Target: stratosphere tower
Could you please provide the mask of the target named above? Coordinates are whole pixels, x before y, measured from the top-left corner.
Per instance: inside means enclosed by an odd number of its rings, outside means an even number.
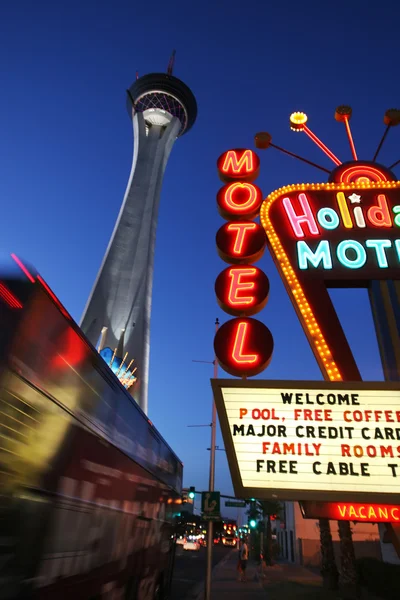
[[[131,172],[122,205],[110,240],[81,320],[81,328],[91,342],[100,352],[146,414],[148,409],[148,390],[150,347],[150,325],[155,244],[158,212],[162,183],[167,162],[174,143],[193,126],[197,115],[196,99],[188,86],[172,74],[174,57],[173,53],[166,73],[151,73],[138,78],[127,91],[127,108],[133,124],[134,148]]]

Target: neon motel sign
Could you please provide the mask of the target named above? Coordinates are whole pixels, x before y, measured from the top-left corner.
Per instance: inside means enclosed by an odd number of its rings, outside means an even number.
[[[400,211],[400,183],[394,182],[382,188],[382,184],[370,184],[366,190],[338,189],[328,184],[327,189],[321,189],[321,185],[317,188],[285,194],[280,199],[281,207],[288,222],[289,234],[295,242],[296,261],[298,269],[303,270],[321,269],[326,270],[339,269],[346,270],[399,268],[400,260]],[[342,278],[348,275],[343,271]],[[321,207],[322,202],[327,205]]]
[[[222,325],[214,341],[217,359],[227,372],[244,377],[259,373],[268,363],[274,346],[262,349],[259,341],[266,332],[256,332],[258,321],[249,318],[265,306],[269,289],[268,279],[253,263],[263,254],[265,242],[254,219],[259,212],[270,250],[324,376],[325,382],[290,382],[213,380],[212,385],[235,491],[238,497],[276,498],[330,501],[331,519],[397,522],[400,516],[400,508],[394,505],[362,504],[367,496],[369,502],[394,502],[399,496],[400,458],[400,417],[398,384],[364,384],[329,294],[328,287],[369,287],[373,281],[400,280],[400,184],[390,170],[374,162],[358,161],[353,144],[354,161],[343,164],[332,154],[336,166],[327,183],[289,185],[270,193],[259,209],[260,191],[253,183],[260,166],[251,150],[229,150],[218,159],[219,176],[226,184],[217,195],[218,212],[229,221],[217,232],[217,249],[221,258],[232,265],[218,276],[215,287],[218,303],[227,313],[237,317]],[[267,148],[271,141],[268,133],[265,142],[257,147]],[[264,350],[264,367],[259,358]],[[258,367],[252,371],[251,364],[258,362]]]
[[[215,283],[215,291],[218,304],[227,313],[235,317],[222,325],[215,336],[214,347],[220,365],[230,374],[244,377],[256,375],[266,368],[271,360],[273,349],[273,338],[268,328],[258,320],[250,318],[264,308],[268,300],[269,292],[269,281],[264,272],[253,264],[262,256],[266,246],[266,235],[262,227],[252,220],[258,216],[263,199],[261,190],[253,182],[259,171],[259,157],[250,149],[233,149],[222,154],[217,161],[217,167],[221,180],[226,183],[217,193],[217,206],[221,216],[228,221],[217,232],[216,240],[218,255],[230,265],[221,272]]]
[[[386,523],[400,523],[400,506],[387,504],[356,503],[334,502],[325,502],[327,503],[308,501],[300,503],[301,510],[305,518],[325,518],[335,520],[349,520],[357,522]]]
[[[400,184],[390,170],[374,163],[356,161],[342,164],[333,170],[328,183],[304,184],[293,184],[275,191],[266,198],[260,210],[261,222],[267,234],[270,250],[319,365],[325,377],[332,381],[355,381],[360,379],[359,371],[328,292],[328,287],[369,287],[372,281],[400,279]]]

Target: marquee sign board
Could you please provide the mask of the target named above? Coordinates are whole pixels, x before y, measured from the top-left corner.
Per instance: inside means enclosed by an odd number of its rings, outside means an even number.
[[[366,163],[344,163],[332,172],[332,181],[325,184],[298,184],[286,186],[270,194],[261,206],[261,221],[267,234],[271,252],[324,376],[331,381],[360,380],[360,374],[329,295],[328,287],[368,287],[373,280],[400,279],[400,184],[391,172],[380,165]]]
[[[347,382],[267,381],[261,380],[211,380],[236,497],[256,497],[260,499],[338,501],[343,502],[372,502],[400,504],[400,383],[376,382]]]

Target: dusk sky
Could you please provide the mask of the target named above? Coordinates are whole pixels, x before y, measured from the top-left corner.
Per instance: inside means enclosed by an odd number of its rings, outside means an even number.
[[[400,104],[400,83],[398,75],[400,5],[395,0],[375,2],[373,7],[358,0],[342,4],[289,0],[285,2],[206,0],[202,2],[145,2],[93,0],[60,2],[19,0],[0,4],[0,197],[2,201],[0,251],[13,252],[35,265],[78,323],[116,221],[130,173],[133,135],[125,104],[126,90],[138,75],[166,70],[172,48],[177,48],[174,74],[190,86],[198,101],[198,117],[193,129],[175,143],[165,174],[160,206],[154,276],[149,401],[149,416],[184,463],[184,484],[207,490],[210,436],[209,428],[186,428],[190,424],[210,423],[212,365],[191,362],[195,360],[213,361],[214,318],[224,322],[230,318],[219,309],[214,296],[214,279],[225,266],[216,253],[215,234],[223,222],[217,211],[215,197],[220,186],[215,163],[222,151],[234,147],[252,147],[255,132],[270,131],[274,142],[332,169],[334,165],[305,135],[290,131],[288,117],[295,109],[308,113],[310,127],[343,161],[352,159],[343,125],[334,120],[335,106],[348,103],[354,108],[351,124],[359,158],[371,159],[384,130],[383,112]],[[258,264],[270,277],[271,290],[268,304],[258,317],[272,330],[276,350],[269,368],[258,377],[273,379],[322,379],[321,375],[268,251]],[[334,292],[333,297],[364,379],[383,379],[366,290]],[[259,152],[262,172],[257,182],[265,195],[287,183],[325,182],[324,173],[270,149]],[[390,131],[379,161],[388,166],[400,158],[400,127]],[[232,490],[225,452],[217,452],[216,488],[229,495]]]

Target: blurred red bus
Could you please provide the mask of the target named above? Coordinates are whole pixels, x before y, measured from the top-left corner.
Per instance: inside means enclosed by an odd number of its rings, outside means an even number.
[[[2,599],[155,600],[168,598],[174,557],[173,511],[181,494],[182,464],[38,274],[20,263],[21,269],[0,269],[0,584]]]

